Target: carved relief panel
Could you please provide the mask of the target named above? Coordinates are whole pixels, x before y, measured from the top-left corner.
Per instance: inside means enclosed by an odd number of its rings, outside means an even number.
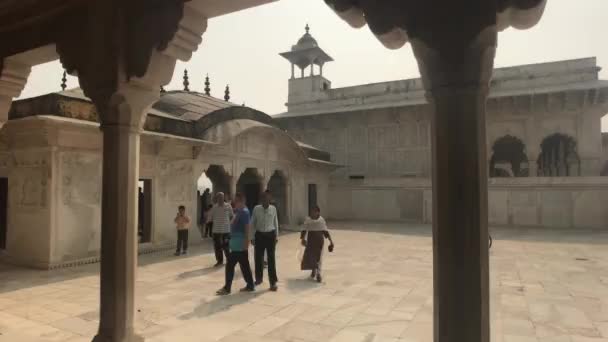
[[[98,205],[101,203],[101,189],[102,167],[101,156],[94,154],[85,154],[81,153],[63,152],[60,157],[61,190],[62,200],[65,205],[75,204]]]
[[[48,189],[51,177],[51,163],[50,161],[51,151],[21,151],[13,153],[13,165],[14,165],[9,176],[9,180],[12,186],[10,188],[11,203],[21,207],[40,208],[46,208],[48,204],[47,198],[49,189]]]
[[[161,160],[159,163],[160,178],[159,176],[159,188],[160,196],[167,201],[174,203],[190,201],[190,195],[192,190],[195,185],[192,180],[193,168],[193,162],[185,160]]]

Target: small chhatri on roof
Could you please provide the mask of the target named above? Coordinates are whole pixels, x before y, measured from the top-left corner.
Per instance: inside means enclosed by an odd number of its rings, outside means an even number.
[[[61,86],[62,91],[66,91],[65,90],[67,87],[67,74],[65,70],[64,69],[63,75],[61,80],[62,82],[60,86]]]
[[[230,94],[229,85],[227,85],[225,91],[225,93],[224,100],[228,102],[230,99]]]
[[[166,91],[162,85],[160,87],[160,93],[165,93]]]
[[[290,51],[278,54],[287,59],[292,65],[292,78],[295,78],[295,74],[294,67],[297,66],[301,71],[302,77],[304,77],[304,69],[310,67],[311,75],[312,77],[314,74],[314,67],[315,65],[319,67],[319,74],[322,74],[322,69],[324,64],[334,60],[322,49],[321,49],[317,41],[310,33],[310,26],[306,23],[305,32],[299,39],[296,44],[291,47]]]
[[[189,92],[190,90],[189,88],[188,73],[187,69],[184,69],[183,82],[184,87],[184,91],[185,91]]]
[[[210,83],[208,74],[207,73],[205,80],[205,84],[204,82],[205,87],[204,89],[205,95],[210,96]]]

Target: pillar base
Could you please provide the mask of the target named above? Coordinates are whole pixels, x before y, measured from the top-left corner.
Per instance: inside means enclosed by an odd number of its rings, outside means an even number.
[[[91,341],[94,342],[143,342],[145,341],[144,337],[141,336],[136,334],[133,334],[129,336],[121,338],[117,338],[117,337],[99,334],[94,337],[95,338]]]

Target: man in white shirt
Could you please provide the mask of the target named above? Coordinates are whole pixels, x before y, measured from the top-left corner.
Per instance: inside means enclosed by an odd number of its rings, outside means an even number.
[[[253,210],[251,223],[253,232],[253,237],[252,244],[254,244],[255,258],[255,284],[259,285],[263,282],[264,260],[265,252],[268,260],[268,275],[270,283],[270,291],[277,291],[277,280],[275,251],[279,230],[278,219],[276,207],[270,204],[271,196],[270,191],[265,191],[262,196],[262,204],[256,206]]]
[[[213,235],[215,255],[217,263],[215,265],[216,267],[222,265],[224,261],[224,257],[228,258],[229,250],[230,230],[230,226],[233,215],[233,210],[231,205],[225,202],[223,192],[218,192],[215,199],[215,203],[209,214],[209,218],[213,223]]]

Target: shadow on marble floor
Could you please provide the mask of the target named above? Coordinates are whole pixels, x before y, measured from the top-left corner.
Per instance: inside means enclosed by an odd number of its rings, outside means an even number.
[[[93,276],[99,274],[99,263],[49,270],[42,270],[0,263],[0,294],[7,292],[24,289],[53,284],[85,277]],[[177,257],[173,256],[174,251],[173,249],[147,254],[139,255],[138,260],[138,266],[145,266],[180,259],[194,258],[200,256],[213,254],[213,245],[203,242],[201,244],[191,245],[187,256],[181,256]],[[212,270],[208,272],[200,270],[196,270],[190,275],[186,273],[182,279],[212,273]]]
[[[239,293],[238,290],[233,290],[233,294],[225,296],[221,296],[213,297],[211,300],[201,299],[200,303],[190,312],[178,316],[178,320],[188,320],[202,318],[212,316],[227,311],[233,307],[246,304],[267,291],[258,291],[251,293]]]
[[[294,293],[301,292],[321,287],[323,284],[319,283],[308,278],[291,278],[286,280],[285,285],[290,292]]]
[[[179,279],[187,279],[205,276],[216,272],[223,271],[225,270],[225,267],[217,267],[212,266],[200,269],[181,273],[176,277]]]

